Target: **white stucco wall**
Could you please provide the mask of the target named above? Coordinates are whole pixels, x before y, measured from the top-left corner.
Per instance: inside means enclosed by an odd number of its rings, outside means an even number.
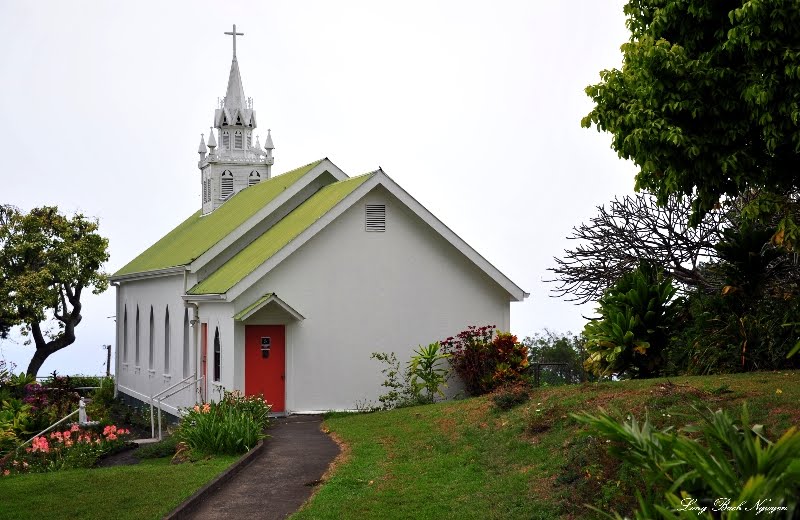
[[[184,379],[184,317],[185,307],[181,297],[183,293],[183,275],[173,275],[121,283],[117,288],[117,370],[116,374],[118,390],[145,402],[149,402],[150,396]],[[194,388],[189,388],[167,400],[163,409],[176,415],[178,407],[185,407],[195,403]],[[167,306],[169,309],[169,333],[170,345],[169,370],[165,366],[165,327]],[[152,368],[149,361],[150,315],[151,305],[153,309],[154,358]],[[136,310],[138,304],[140,315],[139,364],[135,358]],[[197,365],[197,360],[193,350],[194,342],[190,336],[188,374],[193,374]],[[127,334],[127,360],[125,359],[124,332],[124,317],[126,308],[128,321]],[[194,335],[194,329],[189,327],[189,333]],[[194,314],[189,310],[189,320]]]
[[[307,318],[303,321],[287,323],[287,350],[286,407],[291,411],[354,409],[357,401],[376,400],[382,389],[381,365],[370,357],[370,353],[394,351],[403,363],[409,359],[414,348],[454,335],[469,325],[495,324],[502,330],[509,330],[509,295],[485,274],[385,190],[378,186],[239,297],[235,303],[237,312],[266,293],[273,292]],[[386,204],[386,233],[365,232],[365,204]],[[243,386],[244,358],[242,340],[235,351],[233,372],[239,386]],[[266,317],[253,316],[263,323]],[[243,339],[243,327],[241,331],[235,335]]]

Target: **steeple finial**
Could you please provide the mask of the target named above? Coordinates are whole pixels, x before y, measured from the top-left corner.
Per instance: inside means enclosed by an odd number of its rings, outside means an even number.
[[[237,33],[236,30],[236,26],[234,23],[232,32],[226,32],[223,34],[227,35],[231,35],[233,38],[233,58],[236,59],[236,37],[237,35],[242,36],[245,34],[241,33]]]
[[[201,138],[200,143],[198,149],[198,153],[204,156],[207,152],[207,148],[204,139],[204,134],[201,134]]]

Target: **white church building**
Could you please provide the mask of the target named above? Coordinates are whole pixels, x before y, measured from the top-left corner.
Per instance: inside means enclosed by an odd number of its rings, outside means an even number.
[[[155,398],[164,399],[162,408],[173,415],[198,402],[218,399],[224,389],[264,395],[275,412],[296,413],[352,409],[383,394],[381,365],[370,357],[372,352],[394,352],[404,364],[417,346],[451,336],[471,325],[495,324],[501,331],[510,329],[510,302],[521,301],[529,295],[480,255],[381,170],[351,177],[327,158],[272,176],[274,142],[268,132],[263,148],[254,134],[258,122],[251,99],[245,98],[236,52],[236,29],[234,25],[233,57],[225,98],[214,112],[213,127],[206,143],[201,137],[198,162],[202,207],[111,276],[116,289],[116,381],[118,393],[148,404]]]

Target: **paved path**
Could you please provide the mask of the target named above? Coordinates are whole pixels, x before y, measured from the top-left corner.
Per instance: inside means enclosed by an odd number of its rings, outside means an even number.
[[[291,416],[278,419],[268,431],[270,437],[266,439],[264,449],[253,461],[220,487],[208,493],[199,508],[191,513],[191,518],[204,519],[284,519],[299,508],[311,495],[330,463],[339,452],[339,446],[328,436],[320,431],[321,416]]]

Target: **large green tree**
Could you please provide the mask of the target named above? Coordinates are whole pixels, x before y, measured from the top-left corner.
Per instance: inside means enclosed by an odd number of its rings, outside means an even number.
[[[693,223],[698,223],[704,214],[724,200],[742,194],[758,193],[751,212],[755,217],[781,212],[797,202],[795,195],[800,189],[800,113],[800,2],[795,0],[630,0],[624,8],[631,37],[622,47],[623,67],[601,72],[601,82],[585,89],[596,105],[581,123],[612,134],[612,146],[621,157],[633,160],[638,167],[635,187],[653,193],[663,205],[673,194],[691,197],[693,208]],[[779,225],[776,242],[786,239],[797,243],[800,232],[788,210]]]
[[[57,207],[36,208],[26,214],[11,206],[0,206],[0,337],[7,337],[11,327],[20,326],[23,334],[30,337],[36,349],[27,370],[28,375],[35,376],[48,356],[72,344],[76,340],[75,329],[82,320],[81,296],[87,289],[97,294],[108,288],[108,279],[101,266],[108,258],[108,240],[97,233],[98,223],[79,214],[70,217],[60,214]]]

